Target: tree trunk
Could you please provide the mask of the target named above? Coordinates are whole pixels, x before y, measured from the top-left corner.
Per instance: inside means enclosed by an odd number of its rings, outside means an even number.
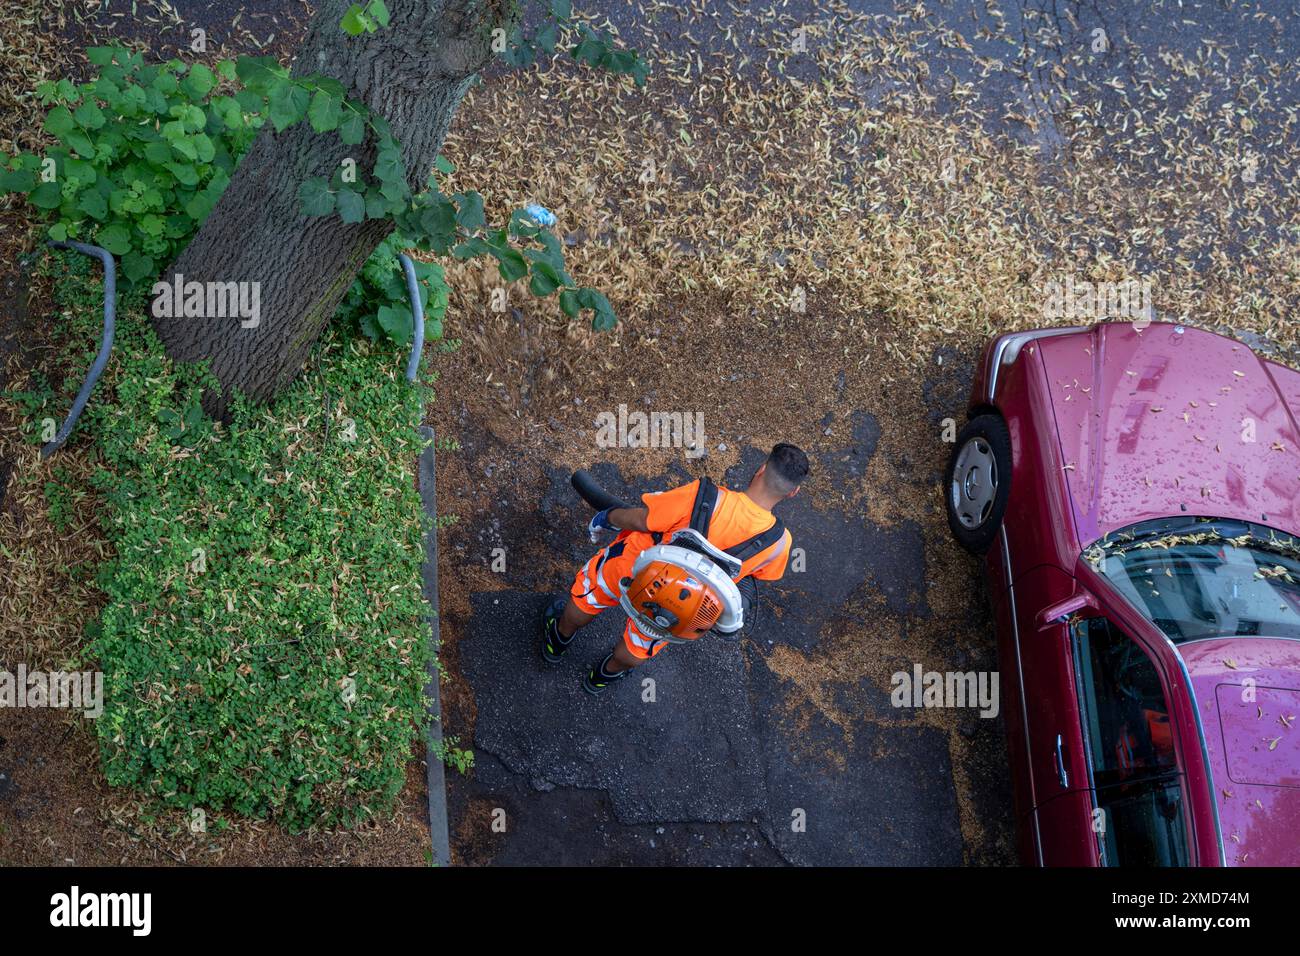
[[[360,145],[344,145],[336,132],[316,134],[305,119],[277,134],[269,121],[260,132],[213,211],[161,280],[170,284],[178,273],[185,282],[257,282],[260,296],[260,324],[244,329],[239,318],[155,318],[154,325],[172,359],[189,362],[208,359],[224,393],[205,402],[213,414],[224,415],[234,388],[261,402],[267,400],[293,379],[363,263],[394,227],[386,218],[345,225],[336,214],[311,218],[301,214],[297,188],[307,179],[318,174],[328,179],[346,157],[356,160],[358,171],[370,171],[375,157],[372,138]],[[323,0],[292,67],[293,75],[323,74],[343,82],[349,96],[388,120],[400,145],[412,192],[422,191],[457,107],[479,69],[490,60],[493,28],[510,29],[517,5],[510,0],[388,0],[391,24],[375,33],[350,38],[338,25],[351,0]]]

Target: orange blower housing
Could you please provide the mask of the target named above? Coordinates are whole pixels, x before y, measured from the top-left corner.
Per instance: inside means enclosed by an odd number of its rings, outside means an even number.
[[[718,621],[724,609],[723,603],[706,582],[686,568],[667,560],[652,560],[631,578],[624,578],[621,582],[628,611],[635,613],[643,624],[654,624],[650,630],[659,632],[658,637],[675,642],[695,640],[707,633]]]

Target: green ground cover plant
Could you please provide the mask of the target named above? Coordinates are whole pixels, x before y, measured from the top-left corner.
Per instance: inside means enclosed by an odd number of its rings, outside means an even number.
[[[270,409],[237,402],[229,426],[211,421],[196,411],[206,380],[202,370],[170,362],[148,323],[143,295],[123,300],[113,361],[77,429],[95,440],[99,462],[92,484],[104,503],[101,525],[116,554],[97,571],[108,602],[88,637],[91,655],[105,674],[105,711],[96,726],[108,782],[138,788],[166,805],[273,818],[289,826],[353,824],[389,806],[405,780],[405,767],[423,721],[429,608],[420,590],[424,524],[413,469],[422,442],[416,431],[428,389],[404,380],[404,351],[366,337],[353,323],[335,322],[321,339],[314,363]],[[102,290],[90,261],[66,252],[55,293],[73,343],[96,340]],[[93,356],[93,344],[75,356],[68,378],[73,389]],[[62,400],[49,395],[35,415],[55,414]]]

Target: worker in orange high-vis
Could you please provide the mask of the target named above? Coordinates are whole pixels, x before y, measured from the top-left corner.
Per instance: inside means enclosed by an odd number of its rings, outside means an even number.
[[[616,507],[597,513],[588,528],[594,533],[601,530],[618,532],[614,542],[597,553],[577,572],[568,598],[557,598],[543,612],[543,658],[550,663],[558,663],[574,641],[577,631],[592,621],[601,611],[620,605],[620,583],[631,577],[633,566],[641,552],[663,541],[670,533],[692,528],[739,562],[739,573],[734,577],[749,618],[757,602],[756,579],[776,580],[782,577],[791,551],[791,536],[772,512],[773,506],[797,493],[809,470],[807,455],[793,444],[777,443],[743,492],[718,488],[707,477],[665,492],[642,495],[643,507]],[[648,634],[629,617],[620,642],[584,677],[583,688],[596,695],[660,652],[668,643]]]

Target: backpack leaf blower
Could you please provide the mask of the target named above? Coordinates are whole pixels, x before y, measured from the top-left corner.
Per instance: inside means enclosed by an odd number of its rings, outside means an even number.
[[[639,553],[633,565],[631,576],[619,580],[620,606],[646,636],[672,643],[692,642],[713,629],[724,635],[734,634],[744,626],[744,602],[736,581],[745,559],[732,553],[745,548],[753,539],[724,552],[707,540],[707,524],[718,489],[704,477],[692,514],[692,526],[664,535],[654,533],[656,543]],[[578,469],[570,479],[573,487],[584,500],[599,510],[631,507],[601,487],[589,472]],[[700,497],[711,497],[705,508]]]

